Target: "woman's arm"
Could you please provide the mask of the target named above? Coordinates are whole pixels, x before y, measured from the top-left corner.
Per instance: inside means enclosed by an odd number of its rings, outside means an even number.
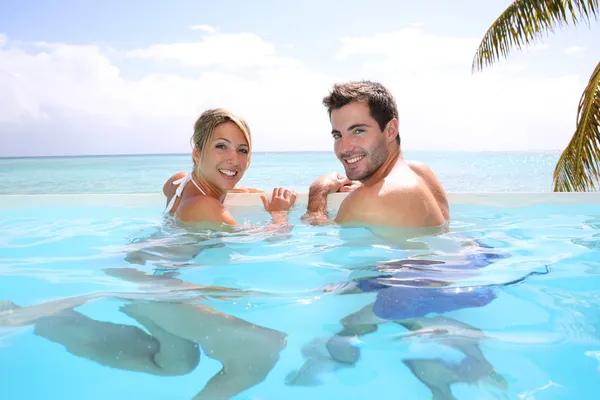
[[[248,188],[239,186],[229,191],[229,193],[265,193],[263,190],[255,188]]]

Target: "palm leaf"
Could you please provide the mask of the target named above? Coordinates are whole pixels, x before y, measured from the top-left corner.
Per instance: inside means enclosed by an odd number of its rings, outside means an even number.
[[[571,140],[561,155],[554,170],[554,191],[595,191],[600,180],[599,166],[600,162],[600,61],[594,71],[581,97],[578,109],[576,130]]]
[[[473,71],[491,65],[502,57],[506,57],[511,49],[515,47],[519,49],[532,43],[549,31],[553,32],[556,26],[585,22],[589,25],[590,19],[597,18],[600,13],[599,0],[515,0],[490,27],[483,38],[476,52],[472,66]]]

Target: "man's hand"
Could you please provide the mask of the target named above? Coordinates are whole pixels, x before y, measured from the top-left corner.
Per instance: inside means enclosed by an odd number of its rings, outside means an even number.
[[[358,188],[363,186],[363,184],[361,182],[357,181],[351,181],[351,183],[350,184],[346,184],[339,189],[338,192],[351,192],[357,189]]]
[[[310,187],[309,192],[330,194],[339,191],[345,185],[351,185],[353,182],[346,177],[338,173],[334,172],[334,173],[325,174],[316,179]]]
[[[344,191],[349,191],[353,182],[339,173],[333,173],[325,174],[316,179],[310,187],[308,204],[306,214],[301,217],[302,220],[320,224],[331,222],[327,215],[327,198],[328,194],[340,191],[346,184],[349,188]]]

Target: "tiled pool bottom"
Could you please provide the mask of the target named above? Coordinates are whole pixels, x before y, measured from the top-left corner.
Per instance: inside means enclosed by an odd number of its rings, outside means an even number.
[[[259,229],[243,234],[211,235],[205,232],[185,232],[162,220],[163,197],[151,195],[0,196],[0,331],[0,398],[91,399],[157,398],[166,399],[214,398],[236,392],[235,399],[342,399],[393,398],[430,399],[435,392],[439,398],[595,399],[600,386],[600,278],[600,202],[595,194],[451,194],[452,231],[438,238],[420,238],[410,250],[379,241],[360,229],[340,230],[333,226],[312,227],[300,223],[305,194],[291,216],[292,230],[269,234]],[[228,203],[237,218],[262,227],[268,219],[257,196],[237,195]],[[470,249],[472,255],[503,254],[488,265],[459,263],[466,257],[457,250],[471,237],[483,246]],[[343,330],[342,320],[351,334],[332,357],[326,345]],[[368,309],[394,316],[390,320],[374,321]],[[406,259],[445,262],[433,265],[411,265]],[[358,354],[355,363],[340,362],[341,354]],[[365,290],[364,281],[382,286],[373,291]],[[332,196],[332,208],[341,198]]]

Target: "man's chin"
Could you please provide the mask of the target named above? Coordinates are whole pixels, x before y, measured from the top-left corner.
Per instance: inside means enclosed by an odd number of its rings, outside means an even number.
[[[348,179],[355,181],[362,179],[362,178],[364,174],[362,171],[358,171],[354,169],[353,170],[349,170],[345,169],[345,174]]]
[[[364,179],[363,175],[346,175],[347,178],[352,181],[362,181]]]
[[[349,180],[354,181],[358,181],[362,183],[373,175],[373,172],[369,171],[354,171],[350,172],[346,171],[346,176]]]

